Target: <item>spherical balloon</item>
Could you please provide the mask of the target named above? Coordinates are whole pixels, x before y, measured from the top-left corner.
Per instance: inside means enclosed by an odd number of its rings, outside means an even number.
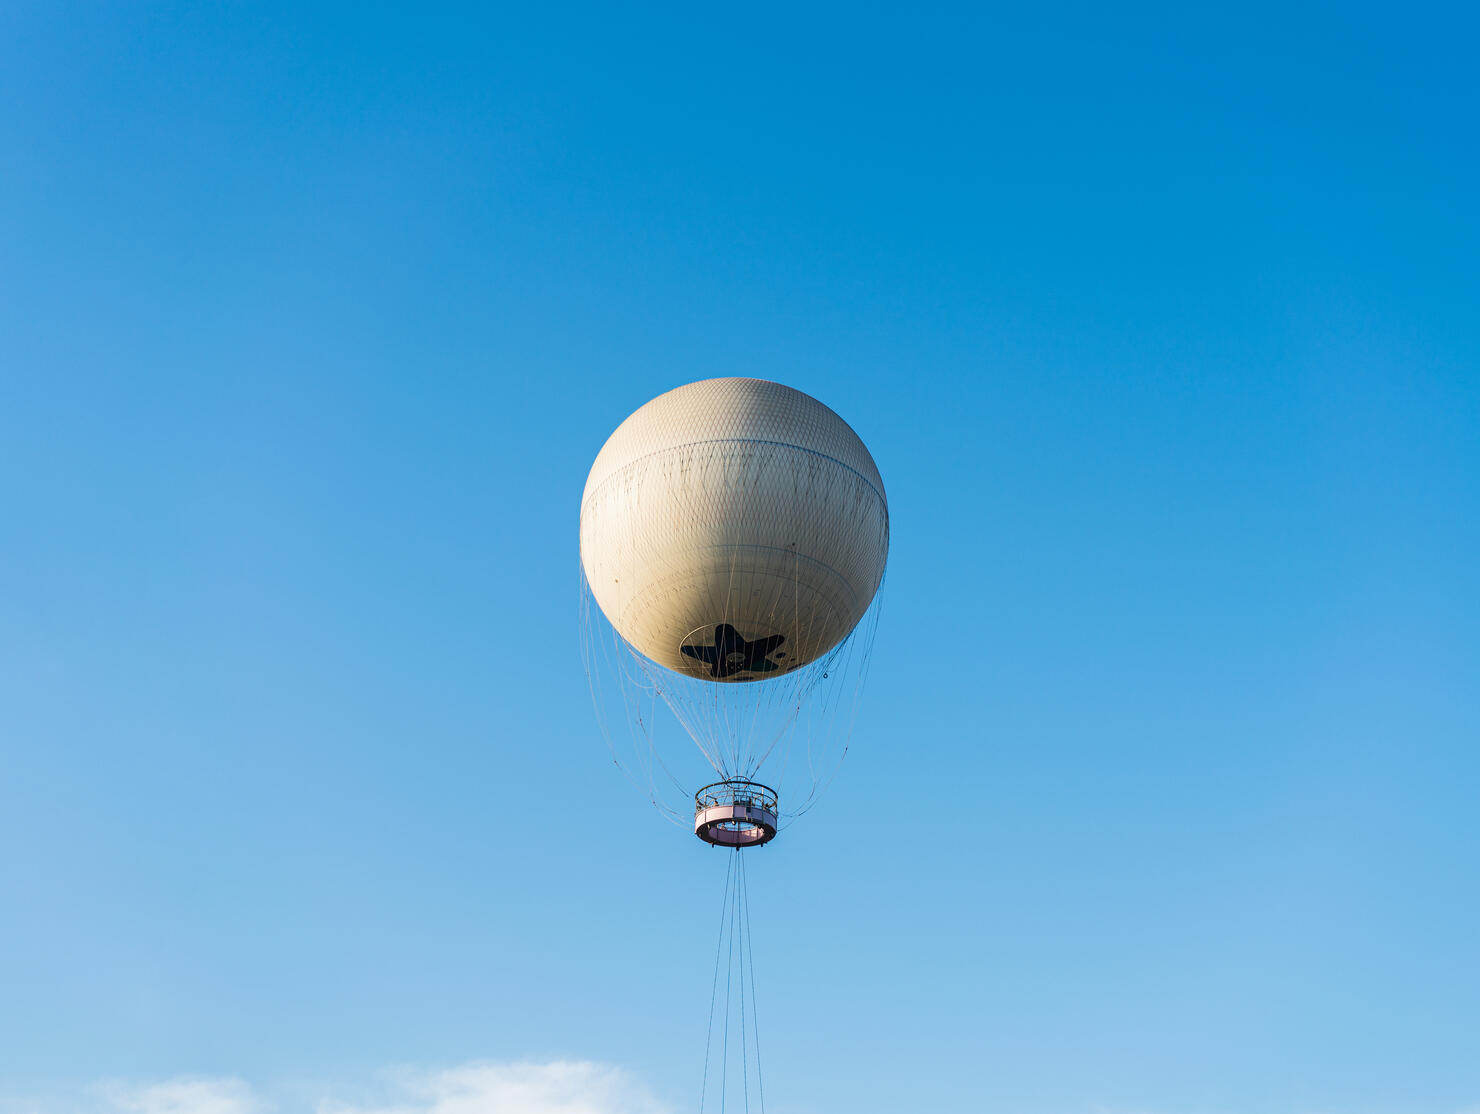
[[[615,431],[595,459],[582,498],[580,537],[582,567],[592,595],[616,632],[638,653],[676,672],[719,683],[760,681],[790,672],[824,655],[846,637],[868,609],[884,574],[889,536],[887,503],[877,467],[860,439],[834,411],[802,392],[770,381],[726,377],[688,384],[658,397],[635,412]]]

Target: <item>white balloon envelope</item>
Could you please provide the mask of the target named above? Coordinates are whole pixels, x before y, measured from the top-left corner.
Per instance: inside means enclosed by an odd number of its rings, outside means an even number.
[[[652,400],[623,422],[596,457],[581,500],[581,560],[590,591],[613,627],[635,650],[670,670],[719,682],[755,681],[811,663],[840,643],[862,618],[882,581],[888,549],[888,514],[882,479],[862,440],[831,409],[800,391],[769,381],[725,377],[688,384]]]

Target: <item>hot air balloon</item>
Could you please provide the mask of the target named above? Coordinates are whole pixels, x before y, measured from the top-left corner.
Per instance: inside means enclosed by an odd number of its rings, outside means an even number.
[[[723,846],[760,845],[773,837],[781,820],[804,812],[842,754],[872,640],[872,606],[885,573],[890,524],[883,482],[867,448],[846,422],[820,401],[782,384],[757,379],[721,378],[690,383],[655,398],[625,419],[598,453],[581,496],[580,544],[588,667],[600,711],[633,727],[633,753],[620,762],[664,808],[666,782],[694,794],[679,778],[687,764],[669,746],[655,706],[665,704],[716,776],[694,796],[694,830],[704,840]],[[781,808],[781,781],[801,788]]]

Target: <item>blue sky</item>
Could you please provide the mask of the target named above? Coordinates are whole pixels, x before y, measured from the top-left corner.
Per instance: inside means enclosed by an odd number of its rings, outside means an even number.
[[[546,7],[19,3],[0,10],[0,1103],[24,1113],[222,1114],[393,1106],[435,1114],[545,1114],[573,1087],[600,1114],[693,1108],[722,873],[716,853],[662,822],[611,768],[586,696],[577,629],[576,503],[591,458],[620,419],[659,391],[708,375],[773,377],[822,398],[872,449],[889,489],[894,544],[871,681],[853,750],[824,802],[751,865],[768,1104],[775,1111],[1235,1114],[1335,1111],[1453,1114],[1480,1106],[1480,903],[1474,799],[1480,772],[1480,294],[1474,16],[1460,6],[1168,8]],[[857,834],[879,801],[898,819],[887,840]],[[584,801],[609,809],[618,836],[576,822]]]

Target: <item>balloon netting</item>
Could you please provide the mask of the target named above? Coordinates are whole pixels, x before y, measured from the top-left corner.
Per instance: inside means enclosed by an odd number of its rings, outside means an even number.
[[[593,702],[614,762],[659,811],[681,826],[693,823],[694,791],[709,782],[738,778],[764,782],[779,793],[782,826],[809,810],[835,774],[849,746],[872,653],[880,610],[878,595],[852,633],[823,656],[800,667],[740,683],[720,683],[675,672],[644,657],[620,636],[597,605],[582,573],[580,595],[582,654]],[[796,616],[799,628],[809,618]]]

